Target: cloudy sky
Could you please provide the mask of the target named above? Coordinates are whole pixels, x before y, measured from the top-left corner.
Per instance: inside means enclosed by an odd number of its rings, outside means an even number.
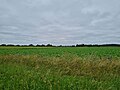
[[[120,43],[120,0],[0,0],[0,44],[4,43],[9,44],[31,44],[29,43],[38,44],[45,44],[49,43],[54,44],[60,44],[67,45],[84,43],[87,44],[93,44],[114,43]]]

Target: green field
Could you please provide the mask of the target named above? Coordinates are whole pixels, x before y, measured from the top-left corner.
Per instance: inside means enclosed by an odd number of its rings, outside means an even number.
[[[120,90],[120,47],[69,47],[55,47],[47,48],[27,47],[0,47],[0,90]]]

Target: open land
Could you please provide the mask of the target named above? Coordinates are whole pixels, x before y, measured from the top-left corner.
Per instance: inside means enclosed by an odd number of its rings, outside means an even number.
[[[46,48],[32,47],[28,48],[24,47],[0,47],[0,90],[120,90],[120,47],[56,47]]]

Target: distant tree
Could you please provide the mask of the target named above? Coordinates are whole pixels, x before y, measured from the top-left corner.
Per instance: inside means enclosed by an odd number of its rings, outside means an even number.
[[[75,47],[75,45],[70,46],[73,47]]]
[[[35,45],[32,44],[27,45],[31,47]]]
[[[7,44],[9,45],[5,45],[8,46],[16,46],[12,44]]]
[[[96,44],[92,45],[95,47],[99,47],[101,45]]]
[[[14,46],[20,47],[20,45],[16,45]]]
[[[61,45],[57,46],[60,47],[64,47]]]
[[[23,47],[28,47],[30,45],[20,45]]]
[[[43,45],[42,43],[41,47],[45,47],[44,43]]]
[[[50,44],[45,45],[48,47],[52,47],[52,45]]]
[[[42,46],[37,44],[36,47],[40,47]]]
[[[76,47],[83,47],[85,45],[83,44],[77,44]]]
[[[6,44],[1,44],[0,46],[6,46]]]

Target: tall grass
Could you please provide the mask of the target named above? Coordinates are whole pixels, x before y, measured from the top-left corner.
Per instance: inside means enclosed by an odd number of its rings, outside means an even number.
[[[56,89],[61,90],[120,90],[120,60],[98,59],[97,57],[93,57],[94,59],[87,57],[81,58],[75,55],[66,55],[68,54],[57,57],[48,57],[50,58],[43,56],[45,57],[38,55],[4,55],[0,56],[0,89],[7,90],[58,90]]]

